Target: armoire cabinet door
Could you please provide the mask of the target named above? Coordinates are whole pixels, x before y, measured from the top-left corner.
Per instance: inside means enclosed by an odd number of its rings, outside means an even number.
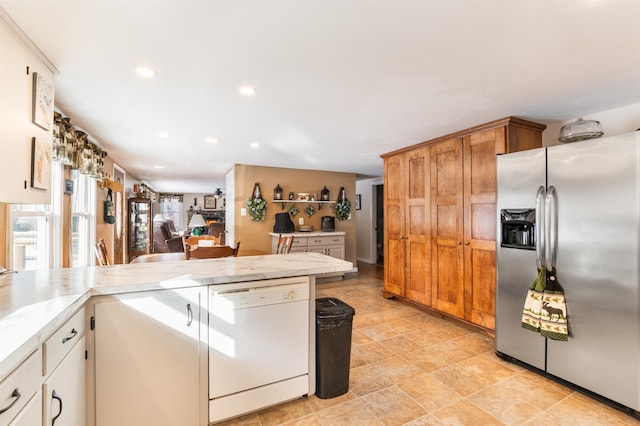
[[[431,211],[433,306],[437,309],[448,314],[462,318],[464,314],[463,257],[463,186],[462,139],[452,139],[437,143],[431,147]]]
[[[399,154],[385,159],[384,166],[384,205],[385,209],[384,218],[384,231],[385,235],[384,254],[385,263],[384,274],[384,289],[386,297],[395,295],[404,297],[405,248],[404,239],[405,222],[404,207],[405,179],[404,180],[405,171],[404,156]]]
[[[390,157],[385,160],[385,293],[400,296],[427,306],[431,306],[431,266],[430,262],[431,252],[429,199],[430,201],[430,147],[424,147],[410,152]]]
[[[404,154],[406,167],[406,188],[404,213],[405,217],[405,294],[408,299],[430,307],[432,298],[431,285],[431,256],[430,203],[430,147],[423,147]]]
[[[499,127],[465,136],[463,140],[464,175],[464,237],[463,241],[464,253],[464,318],[473,323],[489,329],[495,329],[495,247],[496,225],[496,154],[505,153],[505,127]]]

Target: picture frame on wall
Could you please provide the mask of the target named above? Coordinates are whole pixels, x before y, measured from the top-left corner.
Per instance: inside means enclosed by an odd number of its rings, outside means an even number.
[[[213,195],[205,195],[204,198],[204,209],[207,210],[211,210],[216,209],[216,203],[217,201],[215,196]]]
[[[70,179],[65,179],[65,183],[64,194],[71,195],[73,194],[74,188],[74,181]]]
[[[51,174],[51,164],[52,160],[51,155],[51,145],[45,141],[32,137],[32,150],[31,173],[31,187],[35,189],[48,190],[50,186]]]
[[[32,113],[32,119],[33,123],[47,131],[51,130],[53,120],[54,98],[54,88],[53,84],[44,78],[40,73],[34,72],[33,75],[33,90]]]
[[[355,197],[355,208],[356,210],[360,210],[361,208],[361,194],[356,194]]]

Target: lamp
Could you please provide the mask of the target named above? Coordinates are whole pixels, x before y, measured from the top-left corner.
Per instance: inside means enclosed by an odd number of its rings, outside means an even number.
[[[166,222],[166,220],[164,216],[162,214],[158,213],[154,216],[153,221],[154,222]]]
[[[191,228],[194,236],[198,236],[202,235],[203,232],[201,228],[206,226],[206,222],[201,214],[194,214],[191,219],[188,226]]]

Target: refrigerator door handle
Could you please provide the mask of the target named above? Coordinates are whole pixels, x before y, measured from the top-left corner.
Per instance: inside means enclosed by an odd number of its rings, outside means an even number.
[[[536,263],[538,270],[542,269],[545,256],[545,226],[544,217],[545,213],[544,206],[546,191],[544,186],[540,186],[537,191],[535,205],[535,213],[536,229],[535,233],[536,245]]]
[[[554,186],[549,186],[545,199],[545,222],[546,226],[545,241],[546,250],[545,255],[545,266],[548,271],[552,271],[555,269],[556,261],[557,229],[557,198],[556,191]]]

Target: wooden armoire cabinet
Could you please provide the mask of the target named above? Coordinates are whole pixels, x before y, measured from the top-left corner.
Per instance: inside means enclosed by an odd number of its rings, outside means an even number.
[[[544,125],[509,117],[383,155],[384,162],[385,218],[385,297],[401,297],[490,330],[495,328],[495,276],[496,198],[495,155],[541,147]]]

